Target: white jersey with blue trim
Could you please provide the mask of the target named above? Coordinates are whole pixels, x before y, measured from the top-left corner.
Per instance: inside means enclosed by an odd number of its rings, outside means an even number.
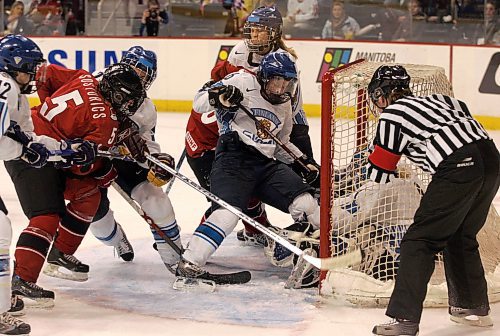
[[[157,122],[157,111],[155,106],[151,99],[146,97],[143,102],[134,115],[130,117],[133,122],[137,124],[139,133],[142,138],[146,141],[150,153],[161,153],[161,147],[159,143],[155,141],[154,136],[154,132]],[[93,72],[92,74],[99,82],[102,78],[103,74],[105,70],[101,70]]]
[[[232,85],[238,88],[242,91],[244,98],[241,104],[247,108],[260,122],[264,126],[274,135],[298,157],[303,155],[301,151],[294,145],[290,142],[289,138],[292,128],[292,116],[291,105],[289,101],[282,104],[273,105],[263,98],[260,92],[261,87],[256,78],[255,75],[245,70],[241,70],[238,72],[229,74],[221,81],[216,83],[213,87],[220,85]],[[235,112],[230,112],[220,109],[216,111],[220,135],[235,131],[238,133],[240,140],[246,144],[255,148],[265,156],[271,158],[275,158],[283,162],[288,163],[293,161],[290,155],[283,150],[279,145],[264,132],[258,130],[254,121],[244,111],[240,109]],[[208,100],[208,90],[203,90],[198,92],[195,98],[195,104],[198,99]]]
[[[254,73],[256,73],[261,62],[265,55],[261,55],[249,51],[244,41],[241,41],[233,47],[228,57],[228,62],[234,66],[241,67]],[[300,81],[300,75],[299,78],[296,91],[292,100],[293,120],[293,124],[308,125],[303,106],[303,102]],[[297,59],[285,50],[279,48],[275,52],[285,53],[295,62]],[[301,73],[297,67],[297,74]]]
[[[39,136],[34,133],[34,128],[31,116],[31,112],[26,95],[22,94],[18,83],[8,74],[0,71],[0,160],[12,160],[21,157],[23,145],[5,135],[5,133],[10,126],[11,122],[17,123],[24,132],[32,138],[33,142],[38,142],[44,144],[50,150],[60,150],[60,142],[47,136]]]

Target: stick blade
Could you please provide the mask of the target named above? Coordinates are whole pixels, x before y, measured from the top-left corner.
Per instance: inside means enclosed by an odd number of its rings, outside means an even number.
[[[182,291],[191,292],[196,292],[209,293],[214,292],[216,288],[216,284],[214,281],[210,280],[197,278],[193,278],[177,277],[173,284],[173,289]]]

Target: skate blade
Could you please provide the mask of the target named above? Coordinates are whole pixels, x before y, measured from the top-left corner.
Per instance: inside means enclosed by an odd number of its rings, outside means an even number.
[[[173,289],[177,290],[193,292],[203,292],[207,293],[214,292],[216,288],[215,282],[211,280],[191,278],[177,277],[173,284]]]
[[[88,273],[74,272],[62,267],[47,263],[44,268],[43,271],[44,274],[52,277],[79,282],[84,282],[88,280]]]
[[[456,323],[457,323],[470,326],[483,327],[491,327],[493,326],[493,322],[490,316],[480,316],[472,315],[465,317],[461,317],[450,315],[450,320]]]
[[[19,296],[23,299],[25,305],[25,309],[50,309],[54,307],[55,303],[54,299],[48,298],[40,298],[34,299],[23,296]]]

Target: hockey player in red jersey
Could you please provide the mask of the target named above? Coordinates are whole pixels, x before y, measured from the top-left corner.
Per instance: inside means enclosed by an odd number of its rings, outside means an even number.
[[[15,255],[16,261],[12,283],[13,293],[38,301],[43,306],[53,306],[54,293],[37,286],[36,282],[57,230],[59,238],[54,241],[54,246],[49,257],[63,263],[74,263],[74,269],[86,274],[80,262],[72,256],[84,236],[100,202],[99,188],[108,186],[117,174],[108,159],[96,159],[97,147],[107,149],[114,145],[121,122],[134,113],[143,101],[145,94],[140,78],[130,66],[122,65],[115,65],[108,68],[99,84],[90,73],[83,70],[67,70],[62,77],[67,83],[54,91],[49,88],[42,104],[31,111],[36,134],[52,137],[66,142],[70,149],[76,142],[80,147],[79,155],[71,155],[67,161],[35,170],[20,161],[9,161],[6,167],[13,181],[24,212],[30,220],[28,227],[22,232],[17,243]],[[82,139],[76,141],[66,139]],[[65,199],[69,201],[66,207]]]

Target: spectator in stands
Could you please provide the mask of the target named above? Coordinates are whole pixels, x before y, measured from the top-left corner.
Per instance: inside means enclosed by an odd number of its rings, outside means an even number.
[[[15,1],[10,8],[10,12],[6,20],[5,25],[5,30],[4,34],[19,34],[28,35],[32,33],[34,28],[33,22],[24,15],[25,4],[21,1]]]
[[[399,28],[393,36],[393,41],[419,41],[425,25],[426,24],[427,16],[423,11],[422,6],[420,0],[410,0],[408,3],[408,13],[401,18]]]
[[[145,28],[148,36],[158,36],[159,26],[160,23],[168,23],[168,15],[165,9],[161,9],[158,0],[148,0],[147,4],[148,8],[144,10],[143,15],[141,21],[141,25],[139,35],[143,36]]]
[[[453,11],[451,5],[451,0],[429,0],[427,4],[428,4],[426,8],[424,8],[424,11],[428,16],[427,22],[442,23],[457,23],[453,15]]]
[[[360,26],[356,20],[350,16],[347,15],[343,3],[339,1],[334,1],[332,7],[331,13],[331,17],[326,21],[322,31],[322,39],[342,39],[349,40],[353,39],[358,34],[360,30]]]
[[[481,1],[481,4],[484,4],[484,0],[459,0],[457,1],[458,11],[458,17],[461,18],[476,19],[480,19],[482,14],[480,10],[477,2]]]
[[[384,6],[377,12],[373,14],[373,18],[379,28],[378,38],[379,40],[390,41],[399,36],[399,32],[401,25],[405,18],[407,12],[397,8],[395,8],[389,4],[384,4]]]
[[[287,11],[287,15],[284,19],[284,31],[293,35],[300,35],[301,30],[309,30],[315,28],[316,22],[319,17],[319,10],[318,0],[288,0]]]
[[[486,2],[484,9],[484,44],[495,45],[500,45],[500,19],[497,13],[496,14],[497,9],[494,0],[490,0]]]

